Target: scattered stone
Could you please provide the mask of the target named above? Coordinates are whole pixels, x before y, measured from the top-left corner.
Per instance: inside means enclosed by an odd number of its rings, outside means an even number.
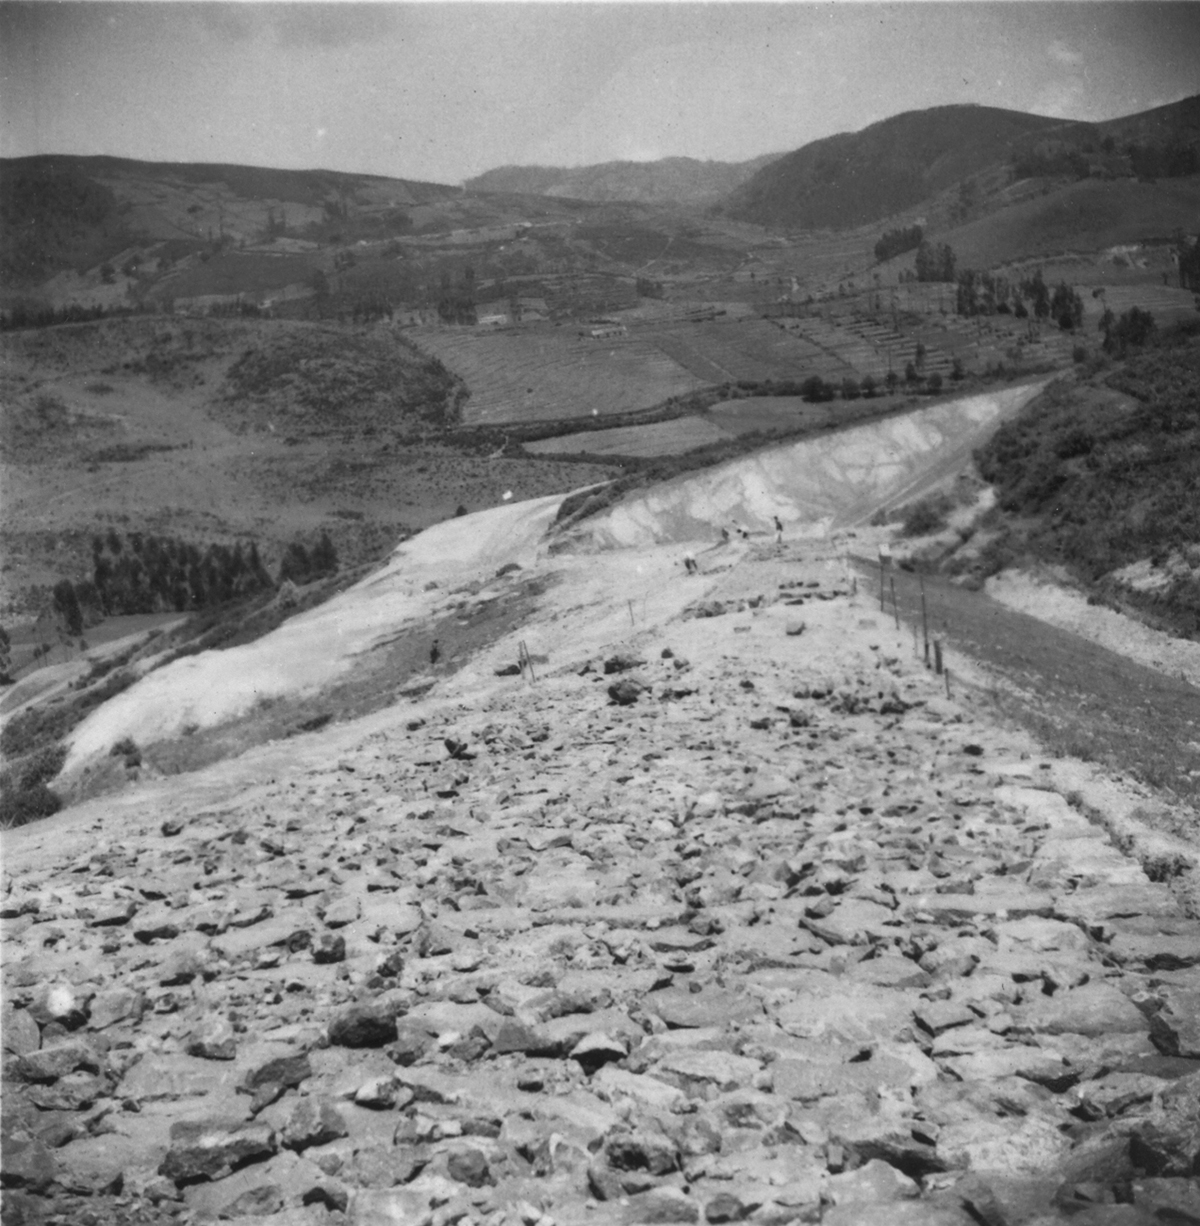
[[[277,1149],[274,1131],[264,1124],[213,1118],[204,1120],[182,1121],[171,1124],[169,1149],[159,1168],[159,1173],[179,1184],[201,1179],[215,1180],[229,1174],[237,1166],[271,1156]]]
[[[237,1053],[236,1033],[227,1018],[219,1014],[208,1014],[186,1039],[185,1048],[188,1054],[212,1060],[234,1060]]]
[[[599,654],[606,667],[540,674],[538,687],[498,686],[478,703],[407,693],[422,712],[260,788],[175,804],[122,802],[119,832],[102,815],[66,856],[48,839],[35,867],[0,889],[5,934],[2,1168],[6,1222],[152,1226],[169,1218],[480,1226],[821,1221],[822,1226],[1085,1226],[1200,1219],[1194,1185],[1200,1153],[1200,929],[1173,896],[1051,788],[1057,777],[1007,733],[984,727],[969,696],[951,704],[880,617],[860,644],[852,604],[789,573],[807,625],[727,588],[707,611],[741,617],[674,625],[677,646]],[[810,649],[768,657],[773,633],[802,630]],[[623,712],[596,702],[595,684],[632,696]]]
[[[282,1145],[295,1150],[302,1150],[311,1146],[324,1145],[348,1135],[346,1122],[333,1104],[327,1100],[310,1097],[300,1097],[281,1131],[280,1138]]]
[[[397,1038],[396,1020],[398,1007],[389,1001],[360,1002],[346,1007],[333,1018],[328,1027],[328,1039],[331,1044],[354,1048],[381,1047]]]
[[[1200,990],[1186,990],[1167,985],[1158,990],[1159,1007],[1150,1019],[1150,1034],[1156,1046],[1166,1055],[1200,1060]]]
[[[650,688],[640,679],[632,677],[626,677],[610,685],[607,691],[612,702],[618,705],[631,705],[637,702],[640,696]]]

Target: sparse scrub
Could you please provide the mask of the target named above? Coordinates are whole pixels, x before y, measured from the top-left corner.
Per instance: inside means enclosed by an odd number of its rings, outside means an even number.
[[[64,744],[56,743],[31,752],[0,774],[0,830],[17,827],[57,812],[62,806],[61,798],[47,784],[59,772],[68,752]]]
[[[1020,523],[1024,549],[1048,562],[1064,564],[1085,584],[1099,584],[1115,570],[1140,560],[1163,561],[1200,539],[1200,502],[1194,494],[1200,486],[1200,349],[1185,335],[1168,338],[1120,364],[1106,382],[1136,399],[1136,408],[1090,397],[1089,390],[1055,386],[997,432],[976,457],[982,477],[996,486],[999,508]],[[1188,634],[1200,631],[1200,583],[1180,573],[1151,595],[1127,590],[1124,597]]]
[[[904,509],[901,531],[903,536],[910,537],[928,535],[938,531],[945,527],[947,518],[954,507],[954,501],[948,494],[938,493],[919,500]]]

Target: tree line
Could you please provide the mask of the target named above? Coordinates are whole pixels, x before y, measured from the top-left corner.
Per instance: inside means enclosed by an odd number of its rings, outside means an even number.
[[[921,225],[914,225],[910,227],[886,231],[874,246],[875,261],[881,263],[900,254],[920,247],[923,239],[923,231]]]
[[[1000,314],[1010,314],[1023,319],[1031,316],[1038,321],[1050,319],[1064,330],[1073,330],[1083,323],[1083,303],[1079,294],[1064,281],[1052,289],[1046,284],[1041,269],[1036,270],[1033,275],[1018,282],[1011,282],[1000,274],[964,269],[958,276],[956,288],[956,313],[966,317]]]
[[[52,590],[52,606],[68,637],[80,637],[85,625],[112,616],[176,611],[181,612],[212,607],[274,589],[287,580],[300,585],[336,572],[338,555],[326,532],[311,549],[298,541],[287,546],[275,580],[264,565],[255,542],[201,546],[175,537],[132,533],[124,536],[112,529],[92,540],[92,575],[83,581],[60,580]]]

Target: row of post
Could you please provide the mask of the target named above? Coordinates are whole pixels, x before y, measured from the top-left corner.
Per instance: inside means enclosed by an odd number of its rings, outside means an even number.
[[[923,575],[918,574],[920,588],[921,618],[924,649],[924,661],[927,668],[931,666],[931,647],[932,649],[932,666],[936,674],[945,676],[947,696],[950,696],[950,670],[944,665],[942,640],[930,638],[927,600],[924,585]],[[880,611],[886,613],[886,604],[884,575],[888,559],[881,552],[880,563]],[[895,578],[889,575],[891,600],[896,630],[900,630],[900,621],[896,591]],[[914,654],[917,654],[917,630],[914,622]]]

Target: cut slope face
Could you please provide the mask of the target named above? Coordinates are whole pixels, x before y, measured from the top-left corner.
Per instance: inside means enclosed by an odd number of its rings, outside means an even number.
[[[445,600],[445,590],[469,580],[487,579],[509,561],[528,568],[536,563],[563,496],[552,495],[445,521],[403,544],[382,570],[325,604],[295,618],[255,643],[180,659],[156,671],[94,712],[75,732],[63,776],[70,783],[127,736],[142,746],[228,723],[263,703],[317,693],[341,680],[376,647],[426,623]],[[819,535],[832,527],[864,523],[881,505],[914,495],[954,472],[986,432],[1036,394],[1041,385],[1028,385],[975,396],[741,459],[635,497],[583,529],[579,538],[588,548],[639,547],[714,539],[724,525],[769,530],[776,514],[795,532]]]
[[[318,691],[346,674],[360,657],[400,629],[420,623],[430,615],[436,595],[424,589],[431,580],[444,587],[465,569],[497,568],[511,561],[530,566],[563,496],[553,495],[445,521],[399,547],[383,569],[326,603],[287,622],[266,637],[242,646],[180,659],[156,671],[94,712],[75,732],[63,774],[69,781],[126,736],[144,745],[236,719],[259,703]]]
[[[609,547],[643,545],[656,542],[713,539],[724,526],[767,531],[777,515],[793,534],[798,528],[817,536],[835,527],[851,527],[866,522],[880,508],[917,496],[956,471],[985,436],[1004,418],[1018,411],[1042,389],[1039,382],[973,396],[747,456],[715,469],[673,481],[625,501],[584,529],[598,545]]]

